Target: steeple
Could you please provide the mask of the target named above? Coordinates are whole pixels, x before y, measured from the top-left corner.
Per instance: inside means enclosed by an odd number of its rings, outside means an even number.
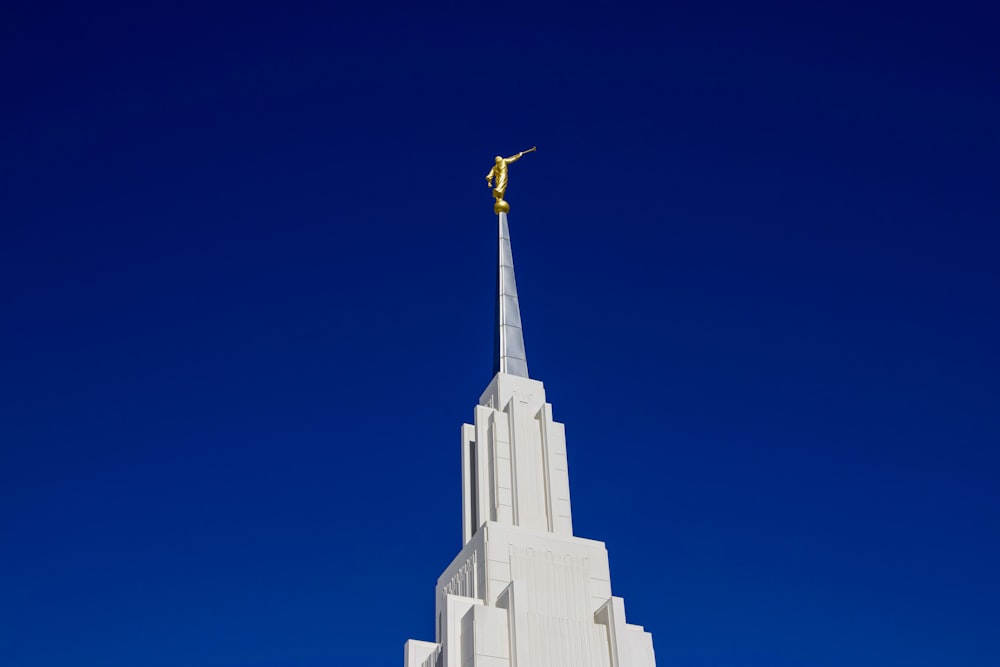
[[[528,373],[525,349],[514,270],[509,230],[506,212],[498,212],[499,224],[496,309],[495,349],[493,374],[503,373],[528,378]]]
[[[602,542],[575,536],[573,530],[565,426],[556,422],[542,382],[529,377],[515,280],[508,221],[509,204],[503,199],[508,179],[507,166],[535,148],[504,158],[498,155],[486,181],[492,186],[499,229],[498,240],[494,374],[474,409],[472,422],[461,426],[462,549],[437,580],[434,641],[407,641],[403,667],[656,667],[651,636],[643,627],[626,621],[623,599],[612,595],[607,549]],[[595,405],[600,405],[603,392],[620,390],[620,386],[595,387]]]

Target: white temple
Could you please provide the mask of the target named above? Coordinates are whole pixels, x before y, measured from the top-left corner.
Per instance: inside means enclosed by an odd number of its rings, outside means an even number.
[[[463,548],[437,581],[435,642],[409,640],[405,645],[404,667],[656,667],[651,636],[642,626],[626,623],[623,599],[612,596],[607,549],[602,542],[574,536],[573,531],[564,425],[555,422],[541,382],[528,376],[506,213],[500,211],[495,374],[475,409],[474,424],[461,426]]]

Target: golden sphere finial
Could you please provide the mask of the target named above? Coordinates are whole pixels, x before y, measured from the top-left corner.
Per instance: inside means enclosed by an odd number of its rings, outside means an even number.
[[[509,213],[510,209],[509,203],[502,199],[497,199],[494,204],[494,212],[498,214],[501,213]]]

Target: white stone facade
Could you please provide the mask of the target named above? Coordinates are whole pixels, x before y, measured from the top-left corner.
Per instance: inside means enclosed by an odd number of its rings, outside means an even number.
[[[436,642],[409,640],[404,647],[404,667],[656,667],[651,635],[640,626],[626,623],[623,599],[612,596],[607,552],[604,543],[573,536],[564,427],[553,420],[541,381],[498,372],[475,409],[475,424],[462,426],[463,548],[438,580],[436,592]]]

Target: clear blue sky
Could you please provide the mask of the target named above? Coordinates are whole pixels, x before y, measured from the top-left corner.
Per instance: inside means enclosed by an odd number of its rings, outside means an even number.
[[[1000,662],[1000,465],[1000,316],[998,312],[1000,55],[989,4],[828,3],[824,8],[680,4],[651,9],[621,3],[545,8],[484,2],[471,9],[202,2],[150,5],[7,3],[0,24],[0,226],[0,663],[6,667],[240,667],[399,666],[406,638],[433,639],[433,583],[460,547],[459,430],[490,378],[496,228],[484,176],[494,155],[539,146],[510,171],[511,227],[530,366],[567,428],[576,533],[608,542],[614,591],[625,598],[630,619],[650,629],[663,667],[996,667]]]

